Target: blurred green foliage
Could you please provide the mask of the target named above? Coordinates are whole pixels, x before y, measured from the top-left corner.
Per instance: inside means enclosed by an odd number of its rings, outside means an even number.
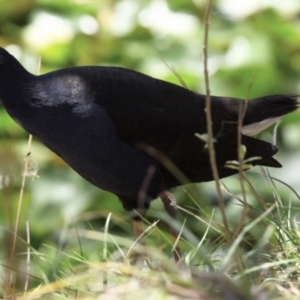
[[[158,78],[180,84],[168,66],[175,68],[190,89],[204,92],[202,59],[203,21],[206,0],[113,0],[16,0],[12,1],[0,0],[0,47],[6,47],[32,73],[43,73],[61,68],[84,65],[101,65],[124,66]],[[220,0],[215,2],[210,25],[209,58],[211,94],[247,98],[279,93],[300,93],[300,4],[291,0],[285,0],[286,6],[269,5],[270,1],[261,0],[261,4],[251,10],[234,7],[225,9],[227,1],[230,6],[233,1]],[[96,227],[103,226],[109,210],[124,216],[123,208],[115,196],[91,186],[35,139],[32,148],[30,173],[41,177],[27,180],[20,220],[20,236],[25,239],[25,220],[30,221],[31,245],[37,249],[44,243],[56,245],[59,239],[61,229],[68,219],[83,215],[82,220],[75,226]],[[6,113],[0,105],[0,245],[0,256],[5,260],[9,254],[11,231],[15,223],[17,204],[20,188],[23,159],[25,155],[28,136]],[[290,167],[282,173],[283,178],[290,178],[291,173],[298,175],[299,162],[290,160],[300,145],[300,124],[299,111],[285,117],[278,131],[282,159],[287,162],[287,153]],[[213,184],[207,184],[196,188],[205,189],[202,196],[192,189],[191,193],[197,194],[197,203],[210,203],[214,198]],[[177,195],[180,203],[187,207],[195,206],[183,190],[178,190]],[[101,221],[93,221],[82,213],[96,210]],[[237,181],[234,177],[228,184],[238,191]],[[118,232],[125,228],[116,222],[112,230]],[[153,209],[161,209],[161,203],[154,202]],[[193,228],[200,236],[203,229]],[[40,71],[38,67],[39,56],[42,62]],[[299,180],[292,182],[300,189]],[[270,129],[264,138],[270,139]],[[234,0],[237,6],[240,1]]]

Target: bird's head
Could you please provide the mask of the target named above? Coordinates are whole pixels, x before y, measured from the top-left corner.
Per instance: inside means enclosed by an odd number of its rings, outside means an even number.
[[[12,55],[5,49],[1,47],[0,48],[0,84],[6,81],[6,80],[14,78],[14,80],[19,80],[17,79],[25,78],[29,74],[16,58]]]
[[[8,62],[11,56],[12,57],[8,52],[8,51],[1,47],[0,48],[0,67],[1,67],[6,64],[7,60]]]
[[[8,105],[14,101],[20,100],[25,97],[21,97],[22,93],[24,94],[22,88],[31,80],[32,76],[19,62],[19,61],[4,48],[0,47],[0,101],[4,104]]]

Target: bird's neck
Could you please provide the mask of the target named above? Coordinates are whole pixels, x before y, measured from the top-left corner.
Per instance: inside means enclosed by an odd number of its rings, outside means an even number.
[[[25,115],[28,108],[29,102],[28,96],[29,94],[29,87],[35,78],[35,76],[26,71],[21,65],[19,68],[11,70],[1,70],[0,75],[0,100],[8,113],[17,123],[20,123],[20,118]]]
[[[35,76],[31,74],[24,69],[20,64],[15,64],[17,65],[13,66],[2,67],[0,71],[0,99],[4,106],[7,107],[15,106],[19,103],[24,101],[24,96],[28,93],[26,90],[30,83],[34,80]]]

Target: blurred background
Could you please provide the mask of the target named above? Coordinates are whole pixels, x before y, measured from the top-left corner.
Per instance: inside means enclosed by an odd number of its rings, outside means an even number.
[[[61,68],[88,65],[120,66],[136,70],[160,79],[180,84],[170,68],[174,68],[191,90],[204,93],[202,54],[205,0],[16,0],[12,1],[0,0],[0,46],[4,47],[22,63],[26,69],[35,74],[47,72]],[[300,93],[300,2],[296,0],[220,0],[214,2],[211,18],[209,44],[209,67],[211,94],[238,97],[244,99],[273,94]],[[110,232],[130,236],[130,222],[117,198],[112,194],[99,190],[81,178],[63,162],[35,139],[33,139],[28,176],[24,194],[19,227],[19,237],[26,239],[25,224],[28,220],[32,247],[40,253],[54,254],[58,247],[72,247],[61,229],[70,227],[103,229],[108,212],[113,212]],[[23,162],[27,151],[28,134],[11,119],[0,104],[0,261],[5,265],[10,249],[12,231],[14,227],[22,177]],[[283,119],[277,131],[277,142],[280,152],[277,156],[284,166],[281,170],[269,170],[273,175],[300,192],[300,112],[294,112]],[[191,187],[181,188],[174,192],[180,205],[200,215],[205,211],[208,215],[217,202],[213,183],[206,183]],[[272,200],[272,193],[267,181],[261,174],[261,168],[246,172],[263,198]],[[290,188],[278,183],[278,189],[286,203],[292,201],[296,217],[300,202]],[[225,195],[228,216],[233,224],[241,209],[229,195]],[[238,196],[241,192],[237,175],[223,181],[227,188]],[[182,213],[181,220],[188,219],[187,225],[199,238],[204,230]],[[89,259],[98,259],[99,252],[89,250],[95,248],[95,243],[87,240],[84,244]],[[161,208],[159,201],[155,201],[149,213],[150,220]],[[273,128],[261,134],[261,139],[273,141]],[[22,256],[22,242],[17,252]],[[248,201],[256,205],[250,194]],[[197,208],[197,203],[202,205],[203,211]],[[214,217],[219,218],[218,209]]]

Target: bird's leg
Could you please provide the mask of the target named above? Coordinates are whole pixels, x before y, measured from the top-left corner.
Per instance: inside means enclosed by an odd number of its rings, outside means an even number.
[[[139,238],[143,232],[143,223],[144,222],[140,221],[133,220],[133,230],[135,241],[138,241],[139,239]]]
[[[171,193],[167,191],[164,191],[160,193],[159,196],[163,203],[165,209],[170,216],[176,220],[177,210],[177,204],[176,200]],[[182,261],[181,260],[181,252],[179,247],[177,246],[175,249],[174,254],[174,258],[176,262]],[[178,236],[178,233],[176,229],[170,224],[169,223],[169,228],[171,236],[176,240]]]
[[[132,265],[136,265],[142,263],[143,259],[144,259],[144,255],[139,252],[140,251],[135,251],[131,252],[133,249],[135,245],[142,245],[143,247],[143,241],[141,241],[142,236],[143,232],[143,221],[141,220],[133,220],[133,227],[134,241],[135,239],[133,246],[129,249],[128,253],[130,253],[131,251],[130,258],[131,256],[130,263]]]

